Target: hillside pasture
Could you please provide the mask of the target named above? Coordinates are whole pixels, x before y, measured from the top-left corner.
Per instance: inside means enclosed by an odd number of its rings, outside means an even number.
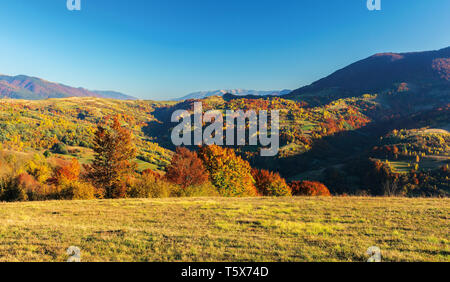
[[[322,261],[363,262],[367,260],[366,250],[373,245],[381,248],[383,261],[450,261],[449,234],[450,199],[341,197],[317,198],[295,197],[290,198],[208,198],[138,199],[9,203],[0,203],[0,261],[42,261],[61,262],[67,260],[66,249],[73,244],[81,249],[82,261],[169,261],[173,262],[182,261],[275,261]]]

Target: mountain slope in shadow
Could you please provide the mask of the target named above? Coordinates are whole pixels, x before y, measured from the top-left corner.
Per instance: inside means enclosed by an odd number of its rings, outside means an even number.
[[[428,89],[432,87],[439,87],[450,88],[450,47],[434,51],[405,53],[384,53],[376,54],[370,57],[352,64],[338,71],[307,86],[298,89],[282,97],[300,100],[303,98],[314,97],[320,99],[320,96],[326,100],[345,97],[358,96],[368,93],[378,93],[385,90],[403,88],[407,90],[417,90]]]

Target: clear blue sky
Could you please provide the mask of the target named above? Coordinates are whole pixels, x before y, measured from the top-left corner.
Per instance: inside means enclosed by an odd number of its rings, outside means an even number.
[[[66,0],[2,0],[0,6],[0,73],[11,75],[24,74],[87,89],[114,90],[147,99],[167,99],[181,96],[194,91],[233,88],[265,90],[280,89],[294,89],[314,81],[348,64],[378,52],[397,52],[439,49],[450,45],[450,0],[382,0],[382,11],[367,11],[366,0],[124,0],[82,0],[82,10],[70,12],[66,8]]]

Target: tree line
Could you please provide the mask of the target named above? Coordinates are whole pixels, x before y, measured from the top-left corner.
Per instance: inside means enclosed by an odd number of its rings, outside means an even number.
[[[112,117],[107,117],[98,125],[93,138],[94,159],[88,164],[81,165],[76,158],[69,161],[56,158],[45,159],[42,155],[36,155],[25,163],[18,161],[14,155],[3,154],[0,158],[0,201],[15,201],[61,199],[79,199],[143,197],[219,196],[234,197],[312,195],[330,196],[328,189],[321,183],[308,181],[287,183],[278,173],[252,168],[249,163],[236,154],[233,149],[216,146],[200,146],[196,152],[182,147],[177,148],[163,174],[149,169],[139,172],[135,160],[137,152],[132,131],[122,124],[120,114]]]

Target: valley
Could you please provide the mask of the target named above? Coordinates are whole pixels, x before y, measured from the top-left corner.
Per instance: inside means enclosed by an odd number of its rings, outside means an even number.
[[[254,168],[277,172],[288,181],[318,181],[326,184],[331,193],[337,195],[385,195],[387,187],[395,183],[395,195],[412,196],[450,196],[450,184],[448,178],[450,135],[448,131],[450,124],[450,83],[446,74],[449,70],[441,56],[449,56],[450,48],[445,48],[437,51],[399,54],[378,54],[353,64],[310,85],[280,96],[239,96],[228,93],[197,99],[164,102],[140,100],[121,100],[96,97],[73,97],[37,100],[0,99],[0,151],[4,160],[17,159],[19,154],[25,154],[25,160],[40,159],[52,166],[60,160],[69,162],[73,157],[84,167],[88,167],[94,158],[94,134],[98,126],[106,119],[119,116],[123,126],[130,130],[136,150],[136,174],[148,170],[164,175],[176,148],[171,141],[171,132],[177,124],[171,121],[172,113],[180,109],[193,113],[195,102],[202,102],[202,111],[217,110],[225,114],[227,110],[260,111],[278,110],[280,114],[280,152],[274,157],[261,157],[261,146],[229,146],[241,158]],[[402,74],[390,70],[382,75],[377,71],[392,68],[410,67]],[[198,151],[197,146],[188,146],[189,150]],[[368,82],[364,82],[366,76],[375,78]],[[356,85],[352,79],[362,80]],[[423,75],[424,68],[429,71]],[[204,129],[209,123],[203,123]]]

